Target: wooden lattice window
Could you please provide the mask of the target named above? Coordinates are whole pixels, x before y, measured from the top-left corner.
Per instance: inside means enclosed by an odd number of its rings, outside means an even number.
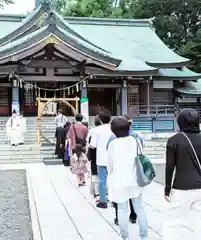
[[[128,113],[131,117],[132,116],[138,115],[139,109],[139,86],[135,85],[133,85],[128,87]]]
[[[129,86],[128,89],[128,105],[131,106],[138,106],[139,104],[139,86],[135,85],[131,86]]]

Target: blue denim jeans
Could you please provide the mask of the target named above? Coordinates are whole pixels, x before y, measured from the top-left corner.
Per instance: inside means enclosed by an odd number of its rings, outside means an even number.
[[[108,177],[107,167],[103,166],[98,166],[97,168],[98,172],[99,182],[99,188],[100,202],[103,203],[107,203],[107,175]]]
[[[139,225],[140,233],[140,239],[143,240],[148,240],[148,227],[147,218],[145,213],[142,199],[142,195],[140,195],[137,197],[132,199],[133,206],[135,211],[136,212]],[[129,219],[128,218],[128,201],[122,203],[118,203],[118,216],[120,231],[122,239],[128,239],[129,235],[128,228]]]

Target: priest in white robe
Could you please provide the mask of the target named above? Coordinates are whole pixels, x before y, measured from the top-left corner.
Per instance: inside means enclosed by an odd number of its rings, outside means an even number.
[[[17,115],[16,111],[14,110],[12,115],[8,120],[6,126],[6,131],[8,139],[9,139],[12,146],[16,146],[23,143],[22,141],[24,141],[24,134],[23,134],[25,130],[25,123],[22,116]]]

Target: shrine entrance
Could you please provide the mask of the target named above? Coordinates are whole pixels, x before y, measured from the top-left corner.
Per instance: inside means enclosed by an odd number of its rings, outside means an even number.
[[[37,133],[37,143],[40,144],[41,140],[41,130],[42,132],[41,118],[45,115],[50,115],[49,112],[49,108],[53,107],[52,112],[54,112],[58,110],[53,106],[55,106],[54,103],[60,103],[64,104],[70,108],[74,116],[79,112],[79,104],[80,98],[77,97],[73,98],[43,98],[39,97],[36,99],[38,108],[37,117],[37,127],[36,125]],[[75,108],[71,103],[69,102],[74,102],[75,104]],[[48,106],[52,104],[52,106],[50,107]]]

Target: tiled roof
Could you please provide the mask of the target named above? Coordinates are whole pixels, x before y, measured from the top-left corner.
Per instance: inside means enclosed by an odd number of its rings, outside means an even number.
[[[195,95],[200,95],[201,93],[201,79],[197,80],[196,82],[190,81],[189,81],[185,83],[185,87],[176,89],[179,92],[184,94]]]
[[[25,18],[24,16],[0,15],[0,22],[1,26],[0,33],[0,46],[0,55],[4,53],[6,48],[9,52],[13,46],[18,46],[27,39],[29,39],[28,35],[32,35],[32,31],[37,32],[37,29],[32,30],[33,24],[38,24],[39,21],[44,15],[53,14],[55,18],[55,23],[60,32],[66,35],[66,42],[69,38],[78,44],[92,52],[96,53],[100,56],[107,57],[116,61],[117,71],[152,71],[156,72],[159,64],[168,65],[178,65],[183,66],[187,64],[188,60],[178,55],[171,50],[161,41],[152,28],[149,20],[137,20],[115,19],[80,18],[76,18],[70,17],[64,18],[52,9],[47,0],[42,5],[37,8],[29,15]],[[44,18],[42,23],[38,25],[39,29],[45,27]],[[160,73],[164,74],[165,70]],[[11,27],[13,23],[13,28]]]
[[[185,67],[180,70],[176,69],[170,69],[172,68],[166,69],[159,69],[158,74],[158,76],[164,77],[175,78],[181,78],[181,80],[188,79],[190,78],[192,81],[192,79],[196,79],[201,78],[201,74],[199,73],[194,72],[189,69]]]

